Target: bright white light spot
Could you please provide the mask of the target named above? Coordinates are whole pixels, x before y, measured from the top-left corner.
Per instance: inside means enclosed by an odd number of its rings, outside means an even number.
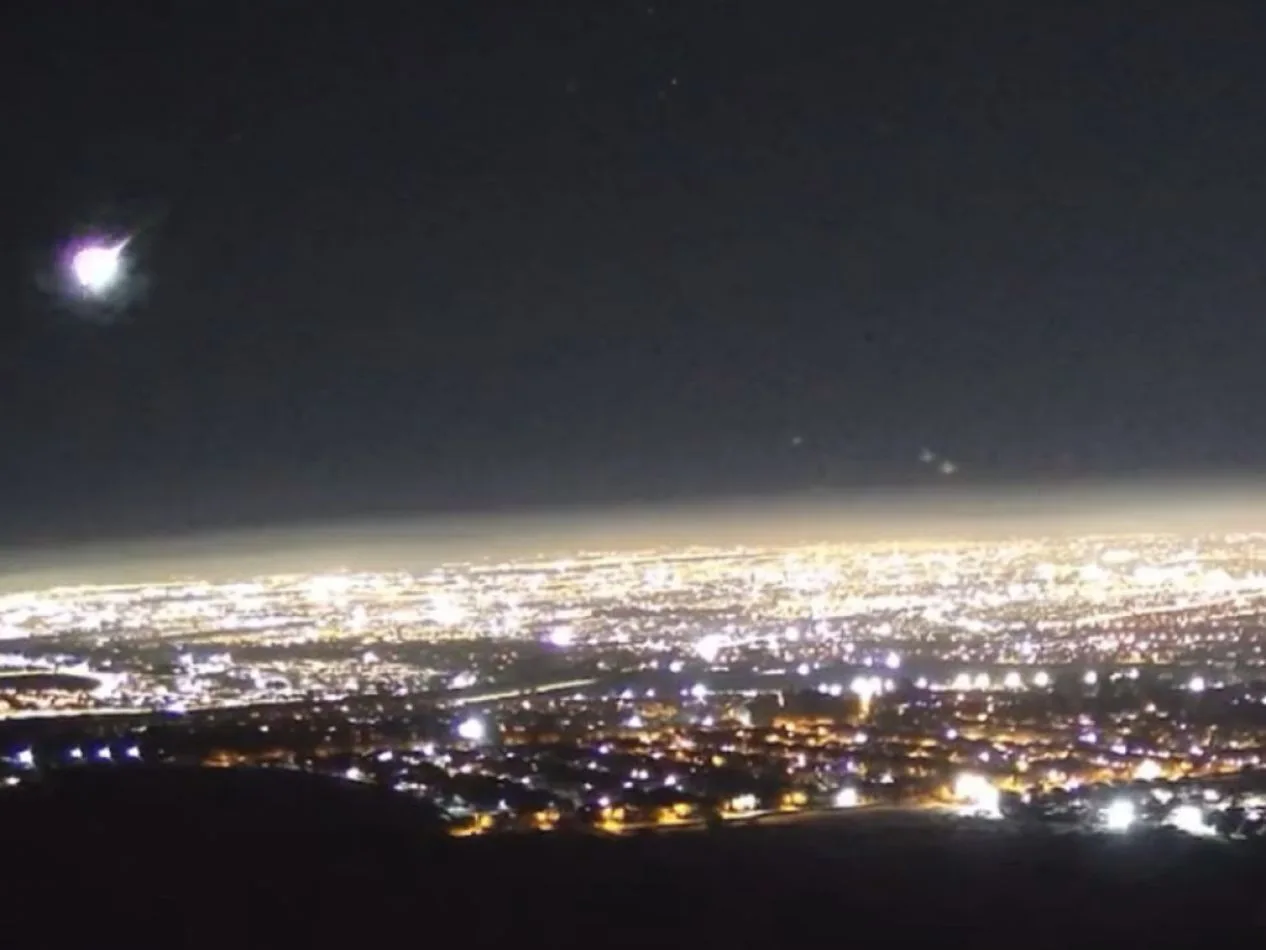
[[[81,249],[74,254],[71,263],[72,273],[76,282],[83,291],[95,295],[106,293],[116,282],[121,272],[121,255],[123,244],[114,246],[92,245]]]
[[[1202,676],[1196,675],[1191,677],[1188,684],[1188,688],[1191,692],[1196,693],[1203,692],[1206,688],[1206,681]]]
[[[972,683],[974,688],[978,690],[985,690],[989,689],[991,681],[989,675],[985,673],[981,673],[974,676]]]
[[[625,726],[628,728],[638,730],[644,728],[644,720],[640,715],[634,714],[626,721]]]
[[[1005,675],[1003,684],[1006,689],[1015,690],[1022,688],[1023,683],[1020,674],[1014,671],[1010,671]]]
[[[569,626],[564,625],[555,628],[548,634],[548,640],[552,646],[563,648],[570,646],[575,642],[575,637],[574,630]]]
[[[1083,683],[1087,686],[1095,686],[1098,682],[1098,675],[1096,671],[1090,670],[1085,673],[1083,677]]]
[[[344,774],[346,779],[350,781],[359,782],[363,780],[366,774],[359,768],[355,766],[352,766],[347,769]]]
[[[758,800],[756,796],[752,794],[742,794],[732,799],[730,803],[731,809],[736,812],[747,812],[755,810],[758,804]]]
[[[113,758],[112,750],[107,745],[98,750],[97,756],[100,760],[109,761]]]
[[[709,695],[709,691],[706,685],[701,683],[695,683],[690,690],[690,695],[695,699],[700,701],[704,699]]]
[[[1192,804],[1186,804],[1175,807],[1168,817],[1168,821],[1172,826],[1189,834],[1198,835],[1210,835],[1215,833],[1213,828],[1206,824],[1204,814],[1200,807]]]
[[[885,659],[885,666],[891,670],[896,670],[900,668],[901,664],[901,658],[896,652],[890,652]]]
[[[709,634],[701,638],[695,645],[696,652],[704,661],[710,664],[714,662],[726,643],[726,638],[719,634]]]
[[[680,660],[675,660],[670,663],[669,667],[670,673],[680,673],[684,667],[684,663]]]
[[[971,689],[972,681],[971,675],[967,673],[959,673],[954,678],[952,682],[952,688],[959,691],[966,691]]]
[[[128,758],[135,759],[139,759],[141,756],[141,752],[138,746],[133,745],[127,749],[126,754]]]
[[[1050,675],[1045,671],[1038,671],[1033,678],[1033,684],[1039,688],[1046,688],[1050,686],[1051,680]]]
[[[857,789],[853,787],[845,787],[838,790],[834,797],[834,805],[838,808],[849,808],[856,807],[859,802],[859,798]]]
[[[960,801],[969,813],[982,816],[995,817],[1000,815],[1000,793],[985,777],[970,773],[963,773],[956,778],[954,786],[954,797]]]
[[[1108,830],[1117,831],[1126,831],[1133,825],[1136,819],[1136,810],[1134,804],[1127,799],[1120,799],[1111,803],[1104,811],[1103,817],[1105,826]]]
[[[455,675],[449,684],[449,688],[457,690],[466,689],[474,685],[477,681],[477,676],[472,672],[466,671]]]
[[[486,738],[487,732],[486,726],[482,720],[475,717],[471,717],[461,722],[457,728],[457,734],[461,739],[472,742],[481,742]]]
[[[871,701],[882,690],[882,682],[876,677],[865,677],[859,676],[854,678],[849,689],[864,703]]]
[[[467,615],[465,608],[451,597],[443,594],[432,596],[427,618],[435,624],[445,627],[459,626],[465,619]]]
[[[1148,759],[1142,762],[1137,766],[1134,772],[1134,777],[1136,780],[1149,782],[1158,780],[1162,775],[1162,768],[1156,761]]]
[[[32,767],[35,762],[33,750],[29,748],[19,751],[16,757],[17,764],[26,767]]]
[[[808,676],[812,669],[808,663],[802,663],[798,665],[797,670],[798,675],[803,676]]]

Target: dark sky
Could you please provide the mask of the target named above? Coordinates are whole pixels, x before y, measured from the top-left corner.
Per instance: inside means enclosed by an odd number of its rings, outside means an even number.
[[[1266,462],[1266,6],[1258,2],[888,3],[592,0],[324,3],[273,0],[110,4],[30,1],[4,23],[5,276],[0,347],[0,540],[119,535],[312,518],[899,483],[941,477],[917,459],[924,445],[956,461],[965,480],[1255,469]],[[92,231],[135,235],[126,308],[72,308],[48,287],[59,241]]]

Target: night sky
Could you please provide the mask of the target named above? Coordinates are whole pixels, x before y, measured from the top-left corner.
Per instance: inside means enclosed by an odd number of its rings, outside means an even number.
[[[0,356],[0,542],[111,537],[271,522],[932,482],[996,482],[1175,472],[1253,472],[1266,462],[1266,4],[1218,3],[745,2],[642,0],[93,3],[20,3],[3,30],[6,178]],[[122,306],[74,307],[54,288],[58,249],[73,235],[131,235],[133,278]],[[925,447],[960,466],[948,477],[918,458]]]

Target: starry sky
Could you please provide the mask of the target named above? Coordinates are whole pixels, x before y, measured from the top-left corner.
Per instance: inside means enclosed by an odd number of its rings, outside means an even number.
[[[1259,3],[748,2],[724,0],[306,3],[285,0],[112,4],[20,2],[0,43],[7,93],[4,306],[0,316],[0,543],[107,538],[323,519],[922,484],[940,479],[982,484],[1189,472],[1254,473],[1266,462],[1266,124],[1266,7]],[[59,250],[72,236],[130,235],[127,297],[111,307],[72,306],[56,282]],[[952,476],[925,459],[953,460]]]

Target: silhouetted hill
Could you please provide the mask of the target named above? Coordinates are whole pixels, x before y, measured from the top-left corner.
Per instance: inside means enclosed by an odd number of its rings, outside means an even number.
[[[961,826],[915,815],[862,816],[839,822],[611,839],[557,834],[455,840],[425,836],[429,814],[365,788],[283,772],[119,770],[75,773],[41,791],[24,792],[6,803],[1,833],[11,933],[117,940],[132,946],[348,946],[369,940],[423,946],[438,942],[470,947],[696,947],[882,944],[1033,948],[1126,943],[1143,947],[1259,946],[1266,937],[1266,859],[1251,845],[1157,835],[1119,838],[1018,831],[1005,825]]]

